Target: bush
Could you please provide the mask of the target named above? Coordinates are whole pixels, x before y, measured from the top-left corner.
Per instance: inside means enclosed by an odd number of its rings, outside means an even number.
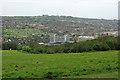
[[[101,51],[111,50],[110,49],[110,47],[105,43],[104,42],[101,46]]]
[[[18,45],[17,50],[19,50],[17,51],[22,50],[22,45]]]
[[[30,52],[36,54],[44,53],[45,53],[45,52],[44,48],[38,47],[32,49],[34,50]]]
[[[86,52],[93,51],[92,45],[89,45],[89,44],[85,46],[85,50]]]
[[[110,48],[111,50],[115,50],[115,45],[116,47],[115,42],[114,40],[107,40],[106,43]]]
[[[81,46],[77,44],[73,44],[73,46],[71,48],[71,52],[74,53],[80,52],[80,50]]]
[[[28,46],[27,46],[23,48],[23,51],[30,52],[31,50],[32,49]]]
[[[52,49],[48,49],[46,52],[46,54],[54,54],[54,51]]]
[[[17,50],[18,48],[18,43],[16,42],[3,42],[2,45],[2,49],[5,50]]]
[[[55,45],[51,46],[41,45],[36,44],[32,45],[29,47],[28,46],[22,49],[25,51],[37,54],[44,53],[50,54],[57,53],[75,53],[84,52],[95,51],[93,50],[97,51],[101,51],[112,50],[119,50],[118,43],[117,39],[119,38],[112,37],[106,36],[108,37],[101,37],[97,39],[84,41],[79,42],[70,44],[71,43],[67,43],[63,45]],[[119,44],[120,46],[120,43]]]
[[[70,53],[71,51],[72,50],[68,47],[64,47],[63,50],[64,53]]]
[[[101,47],[100,43],[97,43],[93,45],[92,49],[98,51],[102,50],[101,49]]]
[[[63,49],[62,46],[58,45],[54,46],[51,48],[55,53],[63,53]]]

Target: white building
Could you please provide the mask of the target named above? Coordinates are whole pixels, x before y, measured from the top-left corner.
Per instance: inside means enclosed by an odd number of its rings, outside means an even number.
[[[44,43],[39,43],[40,45],[44,45]]]
[[[80,41],[91,39],[96,39],[92,36],[79,36],[78,39]]]
[[[53,34],[55,35],[50,35],[50,43],[61,42],[68,42],[72,41],[72,37],[70,37],[67,35],[59,35]]]

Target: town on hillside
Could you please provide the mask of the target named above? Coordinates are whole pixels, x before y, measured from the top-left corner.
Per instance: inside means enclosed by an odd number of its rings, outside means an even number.
[[[41,45],[57,45],[67,43],[71,43],[86,40],[94,39],[98,37],[99,36],[105,36],[107,35],[116,36],[118,35],[118,31],[117,20],[96,19],[81,18],[77,17],[67,16],[54,16],[45,15],[41,16],[10,16],[12,17],[7,16],[3,16],[2,19],[2,41],[5,42],[17,41],[20,44],[25,46],[31,43],[38,43]]]

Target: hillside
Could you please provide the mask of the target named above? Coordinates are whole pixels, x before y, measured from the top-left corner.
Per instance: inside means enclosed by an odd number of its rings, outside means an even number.
[[[82,18],[67,16],[52,16],[44,15],[42,16],[16,16],[12,17],[6,16],[7,17],[3,16],[2,18],[3,30],[3,38],[5,39],[12,38],[22,39],[26,37],[31,38],[33,38],[39,42],[43,42],[43,38],[44,40],[44,42],[49,42],[49,35],[54,33],[59,34],[65,34],[70,35],[74,34],[81,35],[95,35],[96,33],[107,32],[117,31],[117,20],[113,20],[97,19],[92,19]],[[40,37],[39,38],[39,39],[36,38]]]

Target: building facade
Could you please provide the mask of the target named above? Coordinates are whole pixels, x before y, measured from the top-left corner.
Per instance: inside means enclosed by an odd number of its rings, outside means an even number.
[[[72,41],[72,37],[71,37],[67,35],[59,35],[53,34],[55,35],[50,35],[50,43],[61,42],[68,42]]]

